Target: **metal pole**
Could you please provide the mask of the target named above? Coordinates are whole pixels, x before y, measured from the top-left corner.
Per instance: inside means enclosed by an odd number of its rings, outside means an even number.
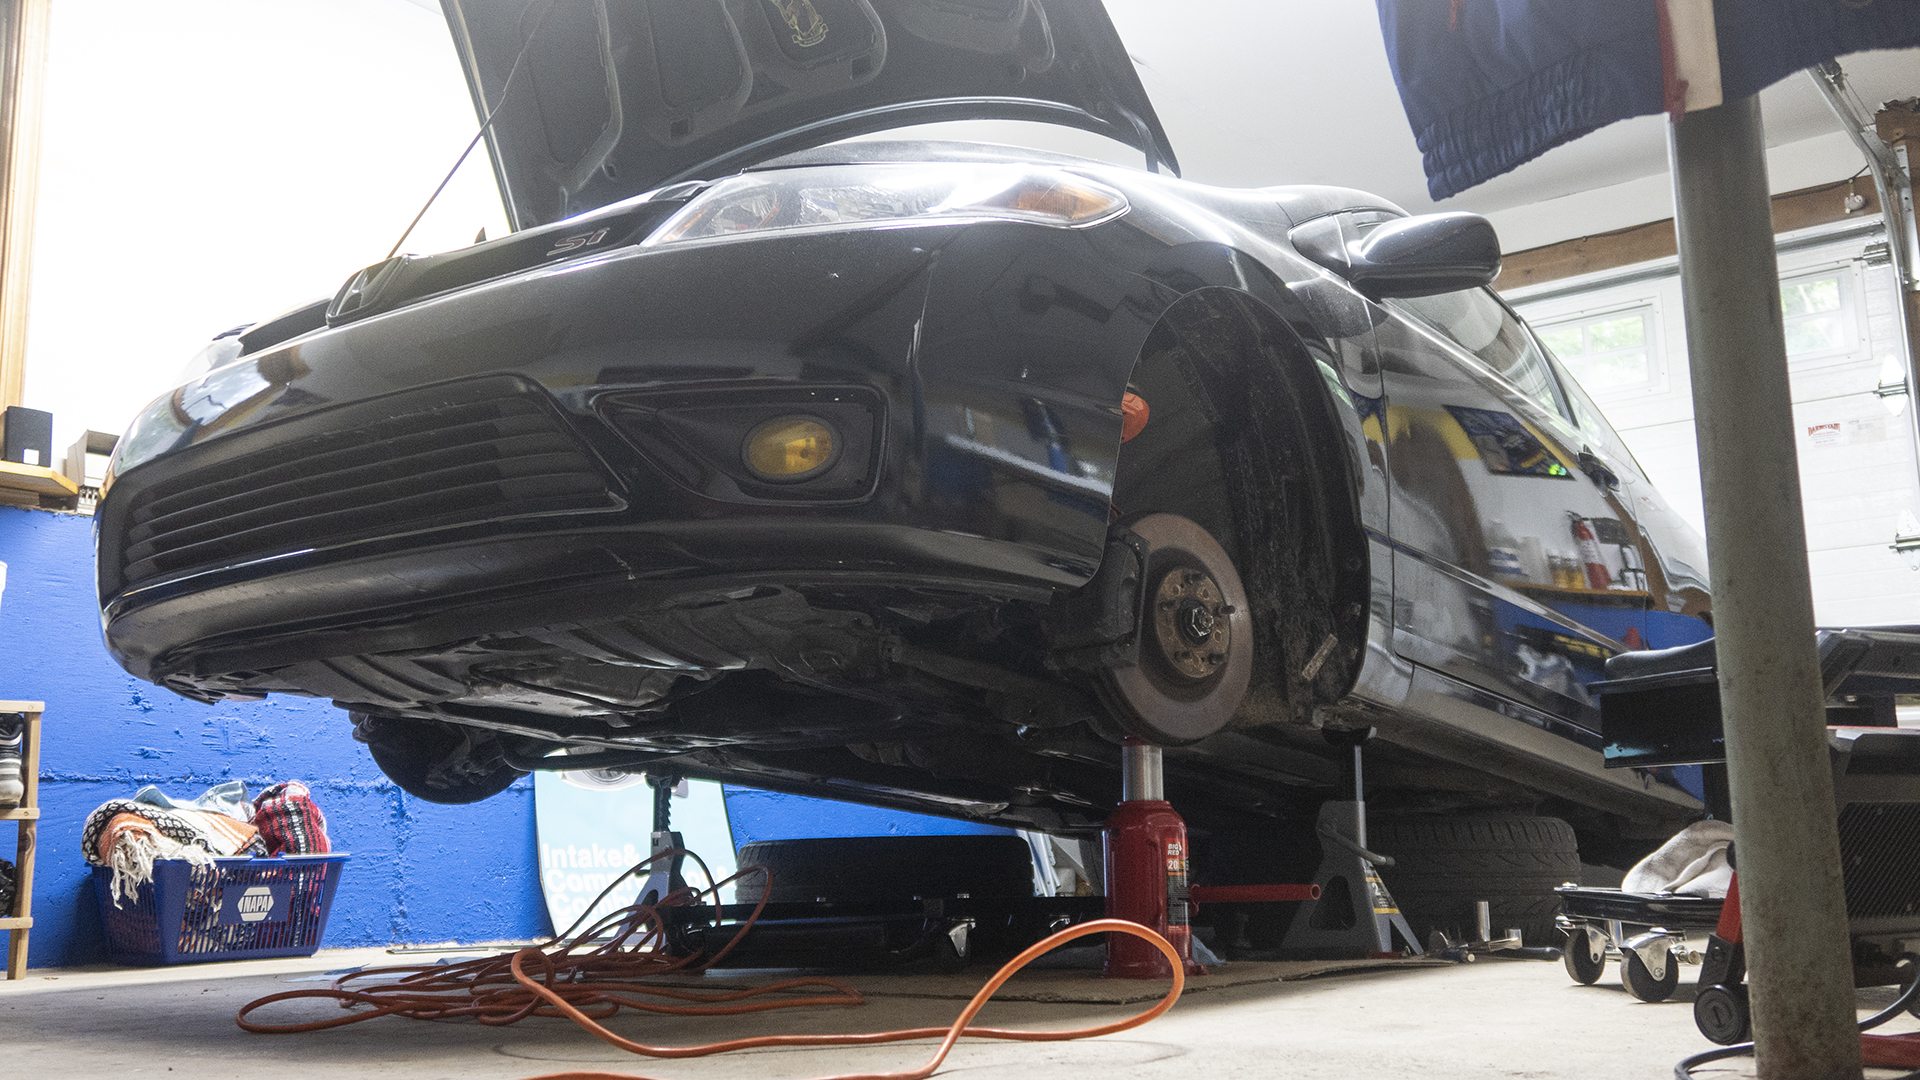
[[[1129,737],[1122,746],[1123,786],[1122,801],[1127,802],[1164,800],[1163,749]]]
[[[1353,798],[1355,805],[1355,841],[1363,850],[1368,844],[1362,763],[1362,746],[1356,743],[1352,749],[1354,784]]]
[[[1713,611],[1759,1078],[1763,1080],[1855,1080],[1862,1075],[1820,676],[1815,648],[1810,586],[1759,103],[1749,96],[1686,115],[1669,126],[1681,273],[1713,591]]]

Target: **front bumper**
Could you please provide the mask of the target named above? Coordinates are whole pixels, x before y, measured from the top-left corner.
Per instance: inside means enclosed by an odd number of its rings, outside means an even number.
[[[153,403],[129,430],[98,520],[100,597],[108,648],[130,672],[153,681],[263,668],[325,656],[420,648],[480,634],[615,616],[685,596],[757,583],[930,588],[1036,599],[1086,582],[1102,558],[1124,381],[1150,324],[1151,290],[1094,253],[1090,233],[991,223],[869,230],[620,252],[506,278],[296,340],[210,373]],[[858,402],[873,416],[869,483],[768,493],[725,482],[728,463],[682,438],[683,461],[620,425],[609,400],[785,401],[811,394]],[[1036,306],[1030,295],[1036,275],[1112,303]]]

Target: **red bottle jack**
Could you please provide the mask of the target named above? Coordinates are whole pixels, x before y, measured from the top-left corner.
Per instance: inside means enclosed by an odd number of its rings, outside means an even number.
[[[1181,958],[1186,975],[1202,975],[1207,970],[1192,960],[1187,838],[1184,822],[1163,797],[1160,749],[1133,738],[1123,746],[1124,798],[1107,820],[1105,838],[1106,915],[1146,925],[1167,939]],[[1145,941],[1131,936],[1109,935],[1106,976],[1116,978],[1171,978],[1166,957]]]

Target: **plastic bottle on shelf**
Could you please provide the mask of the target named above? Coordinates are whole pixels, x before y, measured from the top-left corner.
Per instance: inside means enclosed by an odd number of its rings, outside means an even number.
[[[1580,569],[1578,557],[1571,553],[1561,552],[1553,556],[1554,571],[1553,575],[1555,587],[1568,590],[1582,590],[1586,588],[1586,580]]]
[[[1548,557],[1543,543],[1538,536],[1527,536],[1520,539],[1520,557],[1526,579],[1531,582],[1541,584],[1550,584],[1554,581]]]
[[[1496,521],[1491,523],[1486,535],[1490,573],[1497,579],[1510,583],[1526,580],[1528,575],[1522,558],[1519,541],[1515,539],[1503,522]]]
[[[1616,586],[1620,588],[1646,591],[1649,587],[1647,576],[1640,560],[1638,552],[1632,544],[1624,544],[1619,547],[1622,565],[1621,581]]]

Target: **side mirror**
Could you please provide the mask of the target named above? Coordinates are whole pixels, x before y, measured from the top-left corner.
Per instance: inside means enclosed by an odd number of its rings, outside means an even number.
[[[1496,277],[1502,264],[1498,239],[1491,223],[1476,213],[1454,212],[1398,219],[1381,224],[1362,238],[1350,239],[1351,228],[1332,216],[1307,223],[1291,235],[1297,251],[1345,278],[1358,291],[1373,301],[1393,297],[1419,297],[1485,286]]]

